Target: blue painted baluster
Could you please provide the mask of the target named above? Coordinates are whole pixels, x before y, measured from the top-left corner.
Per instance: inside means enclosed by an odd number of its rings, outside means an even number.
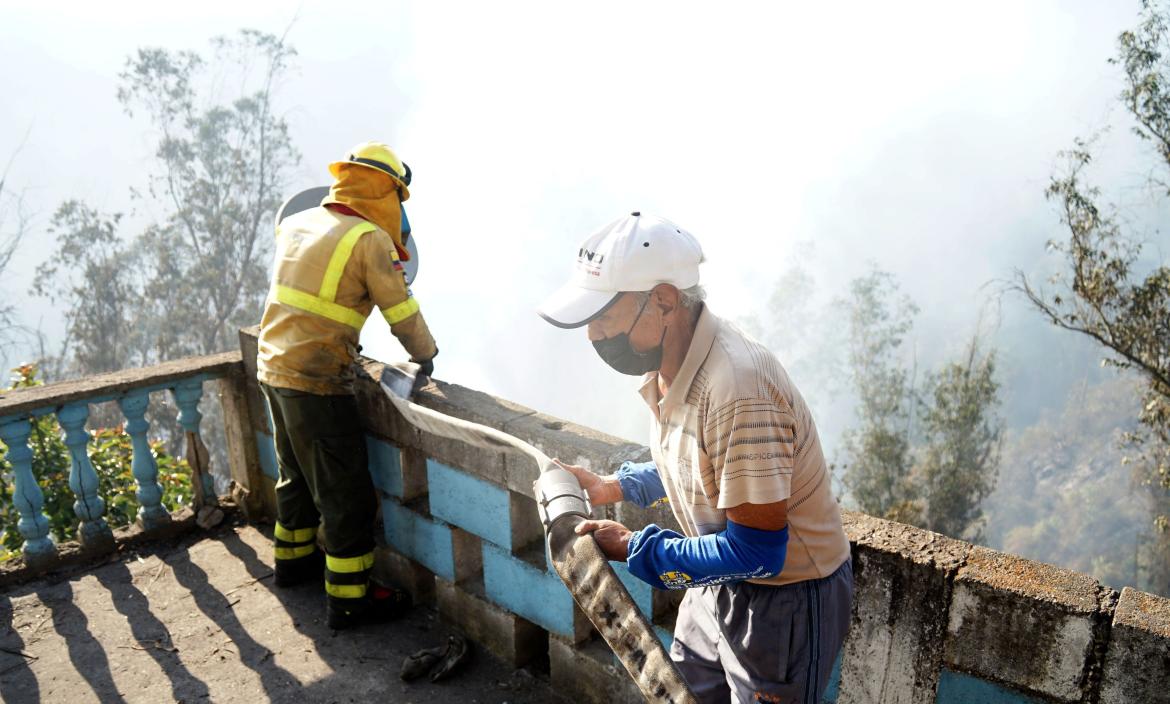
[[[56,547],[49,535],[49,520],[43,512],[43,494],[32,472],[32,452],[27,443],[31,430],[28,418],[7,418],[0,419],[0,438],[7,446],[7,458],[13,468],[14,480],[13,501],[20,516],[17,528],[24,539],[23,553],[26,564],[35,567],[52,561],[56,555]]]
[[[202,379],[197,377],[180,381],[173,389],[173,393],[180,410],[179,420],[186,432],[186,452],[187,460],[192,469],[192,487],[194,495],[194,504],[197,509],[205,505],[212,505],[216,503],[214,485],[210,470],[208,452],[201,438],[199,428],[203,416],[197,406],[202,397]]]
[[[86,547],[112,543],[112,532],[104,519],[105,501],[98,495],[99,487],[97,474],[88,455],[88,446],[90,435],[84,426],[89,416],[88,402],[83,401],[65,406],[58,412],[57,417],[66,434],[65,441],[71,455],[71,468],[69,478],[69,485],[75,496],[74,511],[80,521],[78,540]]]
[[[149,392],[140,390],[130,392],[118,403],[127,420],[126,431],[131,437],[133,452],[131,468],[137,484],[136,496],[140,505],[137,514],[138,523],[147,531],[171,523],[171,516],[161,503],[163,490],[158,481],[158,468],[147,437],[149,424],[144,416],[149,404]]]

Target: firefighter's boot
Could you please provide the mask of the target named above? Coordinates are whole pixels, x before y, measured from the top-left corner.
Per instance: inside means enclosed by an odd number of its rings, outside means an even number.
[[[369,577],[373,562],[373,551],[363,555],[348,557],[326,556],[325,588],[327,595],[327,622],[330,628],[341,630],[365,623],[382,623],[402,615],[411,605],[410,596],[401,591],[370,583]]]
[[[316,527],[293,529],[287,528],[277,521],[274,532],[275,542],[274,555],[275,559],[274,582],[276,586],[284,588],[314,581],[321,579],[323,572],[323,557],[316,544]]]

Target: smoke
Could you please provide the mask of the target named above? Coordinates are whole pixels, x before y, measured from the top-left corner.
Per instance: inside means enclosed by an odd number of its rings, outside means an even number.
[[[988,281],[1042,265],[1044,240],[1059,234],[1058,221],[1041,196],[1057,152],[1104,123],[1119,87],[1108,64],[1117,33],[1134,21],[1137,3],[1013,3],[1004,1],[974,7],[923,3],[719,8],[697,3],[488,4],[350,3],[344,11],[324,2],[305,2],[288,37],[299,52],[297,75],[279,90],[304,158],[298,188],[323,183],[327,163],[361,140],[382,139],[395,145],[416,174],[409,208],[423,263],[414,289],[441,348],[436,375],[620,435],[644,441],[647,422],[633,379],[619,377],[597,360],[582,331],[558,330],[538,319],[533,309],[567,277],[578,244],[593,230],[630,209],[661,214],[697,234],[708,253],[703,275],[713,311],[734,320],[762,313],[781,274],[797,264],[810,271],[820,304],[830,300],[872,264],[893,272],[922,309],[914,343],[925,363],[944,356],[976,324]],[[148,3],[117,17],[79,6],[80,21],[61,25],[53,8],[28,5],[10,9],[0,30],[0,82],[7,97],[0,112],[0,135],[35,126],[19,173],[42,214],[67,197],[82,197],[105,209],[130,211],[130,228],[151,221],[150,202],[128,199],[152,161],[142,123],[123,115],[115,99],[116,76],[126,55],[144,44],[205,49],[207,38],[248,26],[280,32],[291,20],[283,3],[170,8]],[[27,247],[2,290],[20,300],[28,324],[60,337],[60,312],[25,293],[45,247]],[[1032,368],[1020,378],[1045,377],[1045,366],[1023,341],[1052,338],[1014,302],[999,330],[1014,340],[1006,356]],[[813,373],[797,380],[831,429],[846,426],[849,404]],[[376,317],[362,335],[366,353],[390,360],[405,355]],[[1067,379],[1051,376],[1011,403],[1046,403]],[[841,324],[827,314],[786,335],[819,339]],[[1076,358],[1067,365],[1081,373],[1093,360]]]

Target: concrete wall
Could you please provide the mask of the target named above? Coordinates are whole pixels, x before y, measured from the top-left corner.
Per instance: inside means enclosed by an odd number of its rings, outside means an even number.
[[[1170,702],[1170,600],[1126,589],[1119,594],[1086,576],[978,547],[908,526],[843,511],[845,526],[852,544],[856,587],[851,631],[836,666],[826,701],[967,704],[982,702]],[[555,687],[584,702],[638,702],[636,691],[546,563],[531,485],[537,471],[533,465],[426,434],[404,424],[375,382],[380,366],[367,360],[356,390],[366,423],[371,472],[381,497],[383,538],[376,569],[423,601],[435,604],[442,616],[510,664],[547,667]],[[504,430],[561,459],[607,474],[624,460],[647,457],[646,448],[466,388],[439,382],[422,394],[421,403],[435,410]],[[633,595],[668,644],[679,593],[656,591],[623,573]],[[609,508],[606,515],[636,529],[650,522],[674,526],[668,509],[643,510],[624,505]],[[257,422],[254,433],[260,444],[271,441],[268,427]],[[245,365],[256,348],[243,334]],[[264,417],[254,405],[252,419]]]

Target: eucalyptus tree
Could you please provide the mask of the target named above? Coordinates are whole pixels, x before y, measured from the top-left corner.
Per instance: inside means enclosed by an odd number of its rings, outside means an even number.
[[[1080,139],[1064,154],[1065,168],[1053,176],[1045,194],[1058,208],[1065,236],[1048,244],[1061,260],[1061,269],[1045,287],[1017,271],[1015,286],[1051,324],[1097,341],[1105,353],[1104,364],[1133,373],[1142,380],[1142,394],[1134,409],[1139,422],[1138,430],[1124,434],[1129,461],[1157,500],[1155,521],[1164,546],[1161,592],[1170,593],[1170,266],[1143,246],[1144,233],[1136,232],[1133,218],[1104,203],[1105,195],[1087,174],[1093,160],[1094,139]],[[1120,97],[1134,133],[1151,148],[1149,184],[1157,197],[1170,199],[1170,58],[1166,53],[1170,46],[1170,8],[1165,4],[1145,1],[1136,27],[1119,35],[1117,54],[1110,62],[1122,68],[1124,82]]]

